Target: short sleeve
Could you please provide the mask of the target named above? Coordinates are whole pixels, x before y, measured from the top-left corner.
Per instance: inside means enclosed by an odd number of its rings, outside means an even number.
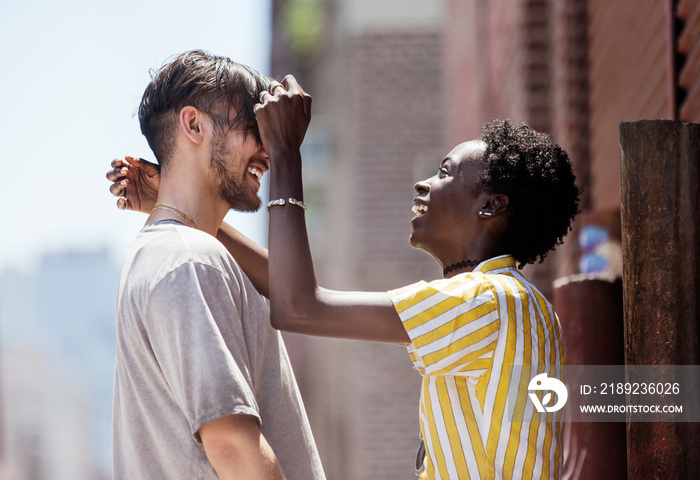
[[[492,284],[484,274],[466,274],[447,279],[430,282],[421,282],[388,292],[411,340],[407,348],[415,366],[424,375],[458,375],[481,376],[491,364],[500,326],[498,299]]]
[[[198,432],[201,427],[220,417],[232,414],[248,414],[260,419],[250,372],[250,361],[243,334],[240,313],[240,289],[235,288],[235,281],[212,266],[191,262],[182,265],[170,273],[158,285],[149,300],[146,326],[153,351],[173,397],[185,416],[196,441],[201,442]]]

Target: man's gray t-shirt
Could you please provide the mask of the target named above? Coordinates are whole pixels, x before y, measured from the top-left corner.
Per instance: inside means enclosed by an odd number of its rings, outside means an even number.
[[[262,432],[278,458],[288,480],[324,479],[324,475],[281,335],[269,325],[269,304],[255,289],[231,256],[215,238],[203,232],[172,222],[162,222],[146,226],[136,238],[127,257],[120,282],[117,301],[117,349],[113,423],[114,479],[218,479],[206,456],[197,432],[202,426],[224,415],[245,414],[257,417]]]

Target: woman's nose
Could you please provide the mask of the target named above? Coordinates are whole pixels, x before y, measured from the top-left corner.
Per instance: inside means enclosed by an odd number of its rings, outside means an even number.
[[[430,190],[429,184],[427,180],[422,180],[424,181],[417,182],[414,186],[415,191],[420,194],[422,193],[426,193]]]

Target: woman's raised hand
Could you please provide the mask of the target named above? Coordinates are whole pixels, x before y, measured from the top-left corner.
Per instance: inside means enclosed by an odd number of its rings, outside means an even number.
[[[287,75],[281,83],[274,82],[269,91],[261,92],[260,103],[256,105],[254,110],[259,129],[261,141],[269,156],[273,156],[285,150],[292,149],[298,150],[303,141],[311,118],[311,98],[303,89],[292,75]]]

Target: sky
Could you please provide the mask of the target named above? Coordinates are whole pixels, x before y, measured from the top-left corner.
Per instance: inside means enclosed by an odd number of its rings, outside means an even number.
[[[118,210],[105,175],[113,158],[127,154],[154,160],[153,156],[139,129],[136,113],[141,96],[149,80],[149,69],[156,69],[172,56],[188,49],[204,49],[269,73],[270,27],[270,0],[240,0],[187,2],[180,0],[82,0],[29,0],[22,2],[1,2],[0,11],[0,156],[0,267],[32,268],[42,254],[70,250],[91,250],[108,248],[120,265],[131,241],[146,220],[143,214]],[[229,214],[228,219],[257,241],[265,241],[265,213],[254,214]]]

